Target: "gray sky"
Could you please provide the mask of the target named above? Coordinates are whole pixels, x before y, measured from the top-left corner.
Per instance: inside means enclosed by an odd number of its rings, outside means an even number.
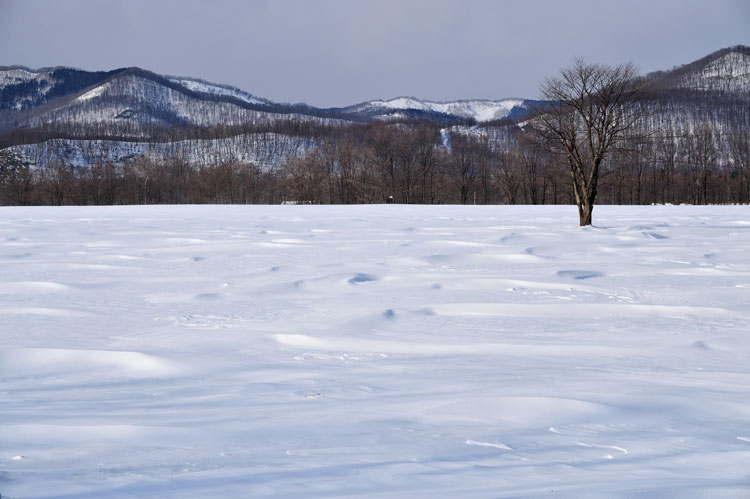
[[[729,45],[750,44],[750,0],[361,0],[0,0],[0,65],[20,64],[34,68],[61,65],[91,70],[107,70],[125,66],[137,66],[164,74],[198,77],[213,82],[231,84],[256,95],[281,102],[304,102],[318,106],[344,106],[371,99],[409,96],[437,100],[480,98],[537,97],[539,80],[569,64],[575,55],[593,62],[616,63],[632,61],[644,72],[681,65]]]

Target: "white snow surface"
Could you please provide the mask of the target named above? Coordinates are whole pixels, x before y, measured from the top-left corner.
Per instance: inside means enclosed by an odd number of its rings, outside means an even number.
[[[106,82],[84,93],[77,97],[77,100],[81,101],[85,101],[102,95],[108,90],[108,86]]]
[[[238,497],[747,497],[750,481],[750,219],[747,207],[596,207],[594,227],[580,228],[572,206],[380,206],[228,206],[0,207],[0,493],[3,498]]]
[[[211,94],[222,96],[228,96],[233,97],[251,104],[268,104],[271,102],[266,100],[257,98],[234,87],[224,86],[187,78],[181,78],[173,77],[169,79],[176,83],[180,84],[193,91],[201,92]]]
[[[467,118],[473,118],[479,122],[483,122],[505,118],[509,115],[514,107],[522,106],[524,101],[520,99],[506,99],[497,101],[485,100],[473,100],[446,102],[435,102],[416,99],[408,97],[400,97],[386,101],[371,101],[365,104],[366,107],[389,109],[412,109],[439,112]]]

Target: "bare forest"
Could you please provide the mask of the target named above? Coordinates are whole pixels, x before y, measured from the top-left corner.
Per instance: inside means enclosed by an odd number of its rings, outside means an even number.
[[[264,130],[244,131],[236,135],[214,134],[219,148],[223,140],[228,150],[223,159],[204,147],[207,134],[218,130],[171,130],[178,148],[168,148],[163,156],[138,155],[119,164],[100,161],[78,167],[51,156],[45,167],[33,167],[10,148],[0,151],[0,203],[8,205],[50,204],[58,205],[182,203],[271,203],[292,202],[318,204],[382,203],[457,204],[569,204],[575,202],[564,157],[553,154],[526,131],[514,125],[445,128],[431,122],[408,122],[328,126],[290,123]],[[679,130],[640,136],[612,153],[601,167],[598,195],[599,204],[641,204],[662,203],[717,204],[750,202],[750,133],[747,128],[723,132],[706,124],[689,131]],[[232,157],[236,144],[265,154],[263,161],[243,161]],[[192,139],[193,149],[183,146]],[[58,147],[72,147],[63,142]]]

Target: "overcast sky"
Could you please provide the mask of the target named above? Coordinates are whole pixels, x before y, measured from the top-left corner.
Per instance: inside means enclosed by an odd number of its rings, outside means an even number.
[[[594,62],[615,63],[632,61],[644,72],[685,64],[721,48],[738,44],[750,45],[750,0],[309,0],[0,0],[0,65],[20,64],[34,68],[63,65],[90,70],[105,70],[134,65],[162,74],[191,76],[236,86],[255,95],[281,102],[304,102],[318,106],[344,106],[371,99],[409,96],[437,100],[480,98],[537,97],[539,80],[567,65],[575,55]]]

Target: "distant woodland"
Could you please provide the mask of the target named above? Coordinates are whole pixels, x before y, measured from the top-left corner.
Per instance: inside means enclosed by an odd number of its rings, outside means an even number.
[[[76,167],[62,162],[51,162],[44,168],[32,168],[9,149],[0,151],[0,203],[8,205],[69,205],[179,203],[275,203],[290,202],[317,204],[381,203],[460,204],[568,204],[573,202],[565,159],[550,153],[521,127],[490,123],[473,129],[471,133],[459,127],[454,132],[428,120],[329,126],[308,122],[283,122],[274,126],[250,127],[174,128],[162,131],[151,139],[163,145],[166,133],[171,141],[251,136],[255,142],[267,140],[270,153],[285,158],[278,168],[270,169],[229,159],[197,168],[179,155],[158,162],[141,155],[122,165],[100,163]],[[745,127],[721,133],[706,124],[682,133],[640,133],[626,146],[612,153],[604,167],[599,190],[599,204],[689,203],[693,204],[750,203],[750,130]],[[35,140],[62,135],[50,127],[16,132],[39,136]],[[315,145],[294,156],[287,149],[302,140]],[[117,138],[105,132],[81,130],[80,136]]]

